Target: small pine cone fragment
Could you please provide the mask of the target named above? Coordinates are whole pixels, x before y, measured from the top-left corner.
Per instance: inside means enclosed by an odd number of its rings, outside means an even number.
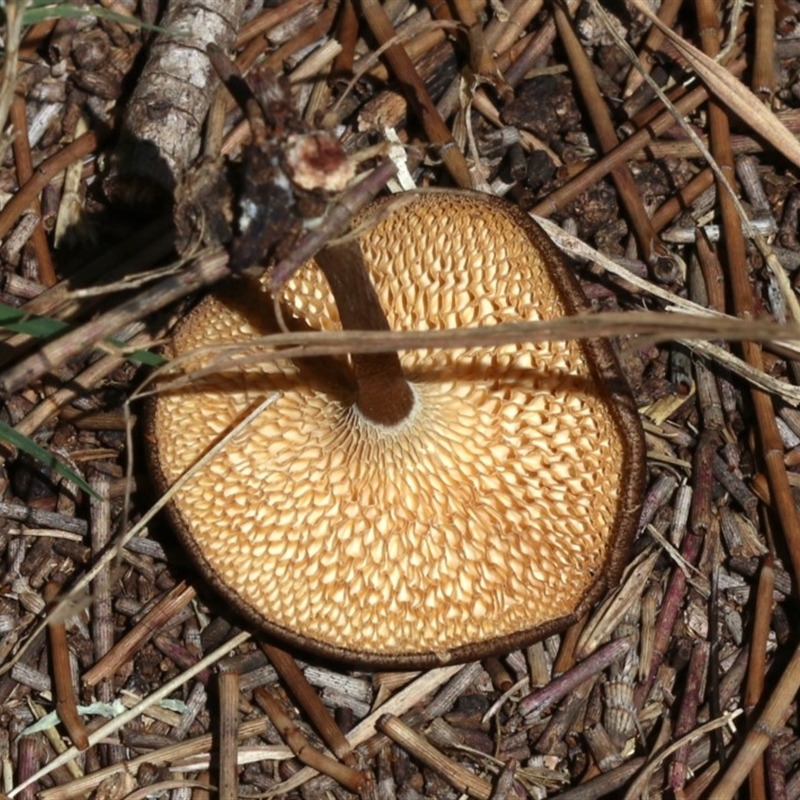
[[[637,726],[637,713],[634,701],[634,689],[632,683],[625,681],[615,681],[607,684],[605,693],[606,701],[606,711],[604,715],[605,727],[612,742],[620,749],[636,730]]]

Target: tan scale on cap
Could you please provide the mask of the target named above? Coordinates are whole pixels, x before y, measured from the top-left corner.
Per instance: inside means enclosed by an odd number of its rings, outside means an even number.
[[[250,620],[288,641],[328,655],[370,663],[421,664],[480,655],[539,638],[571,621],[619,574],[635,527],[643,473],[643,444],[638,419],[612,353],[605,343],[557,342],[455,350],[426,350],[401,353],[402,369],[414,390],[414,405],[408,417],[393,427],[374,423],[362,415],[349,393],[298,362],[280,361],[204,378],[189,387],[157,395],[149,430],[156,441],[155,474],[162,488],[171,484],[269,392],[275,401],[179,491],[170,506],[172,521],[206,577]],[[378,223],[359,235],[362,252],[388,321],[395,330],[426,330],[556,318],[586,310],[587,304],[555,247],[529,218],[507,203],[468,192],[421,192],[394,210],[384,204]],[[242,342],[267,332],[269,297],[233,285],[225,294],[208,297],[179,325],[170,348],[173,356],[218,343]],[[338,328],[337,308],[321,270],[308,264],[283,291],[284,306],[313,329]]]

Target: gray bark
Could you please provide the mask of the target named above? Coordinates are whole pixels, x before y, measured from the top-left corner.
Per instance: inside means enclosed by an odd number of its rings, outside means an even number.
[[[123,202],[151,201],[158,194],[171,195],[199,151],[202,126],[218,80],[205,53],[205,46],[211,41],[228,51],[234,41],[247,0],[172,0],[161,24],[171,32],[158,35],[152,44],[144,70],[126,110],[119,144],[113,157],[105,184],[108,192]]]

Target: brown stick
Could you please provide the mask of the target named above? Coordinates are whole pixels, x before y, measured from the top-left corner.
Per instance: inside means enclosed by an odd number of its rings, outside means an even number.
[[[529,723],[539,718],[546,709],[592,677],[626,654],[631,649],[631,642],[627,639],[622,638],[613,641],[605,645],[559,677],[551,681],[548,685],[537,691],[532,693],[519,702],[518,711]]]
[[[306,6],[312,3],[317,6],[323,6],[323,0],[295,0],[291,3],[284,3],[277,7],[266,9],[241,28],[236,40],[235,47],[240,48],[252,39],[264,34],[279,24],[303,10]]]
[[[162,766],[205,753],[212,748],[215,735],[208,733],[184,742],[180,742],[137,756],[122,764],[111,765],[66,784],[54,786],[44,790],[46,800],[69,800],[85,796],[107,779],[125,772],[135,775],[140,767],[144,765]],[[267,717],[242,722],[239,732],[239,738],[243,739],[262,735],[271,730],[271,724]]]
[[[755,0],[755,39],[753,47],[754,57],[753,71],[751,81],[753,92],[763,96],[768,103],[775,90],[775,40],[776,0]]]
[[[337,22],[337,38],[342,47],[341,51],[334,60],[330,76],[335,80],[340,79],[349,80],[353,73],[353,66],[355,58],[355,49],[358,38],[359,30],[358,20],[353,0],[344,0],[339,10],[339,18]]]
[[[650,72],[655,61],[655,55],[664,42],[664,35],[658,27],[652,25],[639,53],[639,58],[646,71]],[[683,0],[665,0],[661,5],[658,11],[658,16],[666,26],[672,27],[675,22]],[[623,93],[623,97],[630,97],[643,82],[644,78],[637,68],[632,66]]]
[[[604,154],[611,152],[619,143],[612,120],[595,79],[591,63],[572,26],[571,18],[561,2],[556,2],[552,10],[559,35],[566,50],[575,79],[588,109],[592,123]],[[656,251],[660,250],[656,233],[646,212],[631,172],[626,163],[620,162],[611,170],[611,175],[634,231],[643,259],[649,262]]]
[[[756,595],[754,621],[749,650],[749,659],[743,707],[746,714],[750,717],[754,716],[757,704],[761,701],[764,692],[767,663],[767,647],[772,609],[774,584],[773,556],[768,554],[763,563],[759,577]],[[749,778],[750,795],[753,797],[766,796],[766,780],[764,759],[756,762]]]
[[[402,46],[398,44],[391,44],[386,49],[385,56],[402,87],[411,106],[420,120],[426,133],[433,144],[441,147],[441,157],[449,173],[458,186],[462,188],[473,188],[466,160],[456,144],[449,129],[441,117],[424,84],[416,71],[410,58]],[[379,43],[383,46],[395,38],[395,32],[392,24],[385,11],[377,0],[361,0],[361,8],[366,21]]]
[[[30,206],[33,201],[54,177],[72,163],[94,151],[98,143],[98,135],[91,131],[84,134],[50,158],[40,164],[32,176],[16,193],[0,212],[0,240],[7,234],[19,218]]]
[[[239,728],[238,708],[239,704],[239,676],[237,672],[223,669],[218,676],[219,706],[220,717],[219,728],[219,777],[218,796],[219,800],[238,800],[238,770],[237,759]]]
[[[657,620],[649,672],[645,679],[636,687],[634,704],[638,708],[642,708],[649,694],[656,676],[664,661],[665,654],[672,637],[672,632],[682,607],[687,583],[685,573],[680,569],[674,568],[665,592]],[[685,536],[680,549],[681,556],[689,563],[693,564],[698,557],[703,539],[690,531]]]
[[[688,209],[694,201],[714,183],[714,176],[711,169],[707,168],[701,172],[687,184],[675,195],[661,205],[653,215],[651,222],[655,231],[660,232],[683,210]]]
[[[64,281],[42,292],[23,306],[26,313],[57,316],[61,321],[73,318],[79,311],[85,313],[89,304],[87,298],[75,297],[79,294],[75,289],[92,285],[99,280],[110,283],[122,279],[133,272],[151,267],[174,251],[174,234],[167,233],[168,227],[162,218],[136,231],[134,235],[106,249],[101,256],[94,259]],[[23,345],[31,340],[30,335],[16,334],[3,342],[16,358]],[[0,366],[9,359],[0,354]],[[102,295],[98,294],[96,302],[101,303]],[[141,248],[142,241],[148,243]]]
[[[552,672],[553,676],[558,676],[564,674],[574,666],[576,662],[576,651],[578,642],[587,622],[587,617],[585,616],[578,620],[573,624],[562,634],[559,649],[553,663]]]
[[[24,97],[16,94],[10,110],[10,120],[14,129],[13,148],[18,182],[21,187],[32,178],[34,173],[28,136],[28,131],[26,115],[26,102]],[[57,281],[54,264],[41,218],[41,204],[38,196],[32,199],[31,206],[34,213],[40,218],[32,234],[31,240],[39,268],[39,281],[47,286],[53,286]]]
[[[33,60],[37,56],[37,52],[49,37],[59,19],[57,15],[52,16],[36,23],[30,28],[27,31],[19,49],[19,57],[21,61]]]
[[[559,793],[559,800],[596,800],[613,794],[615,790],[620,789],[646,764],[646,758],[640,757],[631,759],[621,765],[578,786]]]
[[[491,785],[442,753],[432,745],[422,736],[396,717],[388,714],[381,717],[377,723],[376,727],[398,745],[435,770],[453,787],[481,800],[490,800],[492,793]]]
[[[15,779],[18,785],[24,784],[31,776],[38,772],[44,759],[43,746],[41,735],[27,737],[20,737],[18,748]],[[19,800],[35,800],[38,796],[39,785],[37,781],[21,791],[19,795]]]
[[[275,697],[269,690],[259,687],[253,692],[257,702],[262,706],[284,740],[301,762],[333,778],[351,791],[358,793],[365,787],[367,779],[364,774],[327,756],[313,747],[283,710]]]
[[[756,417],[761,449],[768,477],[772,506],[779,519],[791,560],[796,582],[800,582],[800,520],[783,460],[783,444],[777,427],[775,409],[770,395],[763,391],[752,388],[751,395]],[[756,317],[748,267],[746,248],[738,214],[730,195],[725,187],[720,186],[718,193],[721,215],[725,232],[725,245],[735,314],[748,320]],[[730,131],[726,108],[712,101],[709,105],[709,126],[712,151],[730,186],[734,187],[733,160],[729,139]],[[716,29],[717,9],[713,0],[704,0],[697,4],[699,28],[702,32],[702,46],[707,56],[715,57],[719,51],[719,41]],[[745,360],[757,369],[764,370],[760,347],[752,342],[743,342],[742,349]]]
[[[36,432],[43,424],[60,412],[64,413],[66,407],[79,395],[91,390],[99,384],[101,380],[126,362],[125,356],[109,354],[94,361],[86,368],[69,380],[64,382],[61,388],[44,398],[15,425],[15,430],[24,435],[29,436]],[[147,348],[155,342],[149,334],[139,333],[130,337],[128,333],[135,333],[135,327],[141,329],[144,325],[135,325],[129,327],[117,337],[117,341],[123,342],[132,349]],[[95,656],[99,659],[98,647],[99,641],[95,637]],[[127,425],[123,418],[120,429],[125,430]],[[111,424],[110,421],[102,424]],[[95,593],[95,603],[97,598]]]
[[[454,10],[459,20],[466,26],[469,45],[470,67],[475,74],[486,77],[496,82],[498,90],[510,101],[512,95],[511,88],[506,84],[500,73],[492,53],[492,49],[485,35],[477,15],[470,0],[453,0]]]
[[[675,139],[673,140],[658,140],[647,145],[645,149],[646,154],[655,159],[672,158],[701,159],[702,153],[692,140],[684,139]],[[732,150],[735,156],[757,154],[765,152],[766,147],[758,140],[746,135],[738,134],[732,134],[730,138]],[[800,127],[798,109],[792,109],[776,114],[777,118],[783,123],[784,127],[798,138],[798,131]],[[705,137],[701,137],[701,141],[705,141]]]
[[[50,657],[56,700],[56,708],[58,715],[75,747],[82,751],[88,749],[89,743],[87,732],[78,711],[74,689],[72,668],[70,663],[69,648],[64,619],[53,619],[48,624],[48,631],[50,646]],[[62,587],[57,582],[50,582],[45,585],[44,592],[45,601],[51,606],[55,604]]]
[[[0,391],[10,396],[25,387],[65,361],[115,333],[130,322],[162,308],[172,302],[220,279],[229,273],[227,254],[215,253],[197,261],[191,268],[184,269],[177,275],[166,279],[155,286],[119,305],[113,310],[77,328],[54,341],[43,346],[39,350],[4,372],[0,378]]]
[[[182,608],[195,598],[195,590],[183,582],[173,589],[121,640],[99,661],[83,675],[83,685],[90,687],[107,677],[111,676],[130,658],[131,654],[156,633]]]
[[[92,629],[95,661],[98,661],[106,655],[113,646],[114,632],[114,625],[112,617],[111,577],[111,565],[109,564],[99,573],[92,583],[92,604],[93,608]],[[92,478],[91,484],[98,497],[90,499],[91,540],[93,556],[99,556],[111,540],[111,507],[108,499],[110,479],[107,475],[100,473]],[[110,703],[113,699],[113,687],[109,684],[101,688],[110,690],[107,697],[103,691],[99,692],[99,700]]]
[[[99,661],[112,649],[114,642],[114,623],[112,615],[112,598],[113,564],[108,563],[98,574],[92,583],[92,631],[95,662]],[[97,558],[107,548],[112,536],[111,505],[109,501],[110,489],[110,477],[102,473],[98,473],[91,478],[90,483],[97,496],[90,498],[90,526],[92,553]],[[115,693],[114,681],[110,678],[97,684],[95,692],[98,701],[110,703],[114,701]],[[103,744],[106,763],[116,763],[125,760],[125,748],[118,744]],[[105,357],[98,362],[105,362],[110,357]],[[120,363],[119,359],[111,359]]]
[[[541,10],[544,4],[542,0],[507,0],[504,4],[508,17],[503,21],[499,15],[493,15],[486,27],[485,38],[490,47],[496,52],[502,52],[512,46],[520,37],[529,26],[533,19]]]
[[[493,19],[487,27],[487,39],[492,47],[500,52],[510,47],[517,39],[521,32],[527,28],[532,19],[541,9],[543,3],[532,0],[509,4],[509,18],[502,28],[499,20]],[[505,77],[510,86],[517,86],[537,61],[551,47],[556,35],[556,27],[553,19],[550,15],[537,30],[529,42],[505,72]],[[578,4],[573,0],[569,2],[570,12],[574,12]]]
[[[616,165],[634,157],[650,141],[668,130],[674,123],[674,118],[670,112],[664,112],[645,128],[638,130],[601,159],[585,169],[568,183],[546,197],[530,211],[535,215],[549,217],[570,202],[608,174]],[[678,113],[685,116],[708,99],[708,92],[704,87],[697,87],[675,103]],[[744,59],[739,59],[727,66],[732,75],[740,74],[745,68]]]
[[[704,234],[696,238],[696,246],[699,262],[705,285],[709,308],[719,311],[724,311],[725,305],[725,290],[724,277],[717,253],[713,249],[706,235]]]
[[[510,690],[515,682],[506,668],[499,658],[492,656],[484,659],[482,663],[484,668],[489,675],[495,688],[500,692],[505,692]]]
[[[793,710],[793,701],[800,687],[800,646],[798,646],[758,719],[745,738],[734,759],[713,791],[714,800],[731,800],[765,750],[776,738],[779,730]]]
[[[673,738],[677,739],[689,733],[697,725],[697,710],[702,698],[702,693],[705,685],[709,651],[709,644],[704,641],[697,641],[693,648],[687,673],[687,677],[678,717],[673,733]],[[690,752],[690,746],[687,742],[676,753],[671,767],[670,788],[677,796],[682,790],[689,770],[688,763]]]
[[[357,760],[352,747],[313,687],[308,681],[291,654],[273,645],[261,641],[261,647],[290,691],[307,714],[324,742],[329,747],[336,757],[349,766],[355,768]]]

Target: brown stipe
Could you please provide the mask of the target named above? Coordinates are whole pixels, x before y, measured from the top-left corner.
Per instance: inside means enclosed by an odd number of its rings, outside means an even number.
[[[427,665],[505,651],[569,626],[619,576],[639,513],[644,451],[639,421],[615,358],[605,341],[516,344],[445,351],[426,350],[326,362],[276,362],[231,369],[158,394],[149,412],[155,481],[164,490],[265,395],[274,398],[247,430],[242,430],[180,489],[170,505],[171,521],[206,579],[248,620],[288,643],[331,656],[370,664]],[[306,328],[329,330],[338,326],[416,330],[452,329],[560,317],[589,310],[568,265],[540,229],[522,212],[499,199],[470,193],[428,191],[373,205],[355,223],[359,241],[321,258],[322,270],[308,265],[289,280],[278,295],[287,319]],[[178,327],[169,351],[174,357],[267,333],[268,301],[242,282],[204,301]],[[203,369],[207,355],[187,359],[187,370]],[[362,257],[375,290],[363,278]]]
[[[358,242],[351,240],[344,243],[323,249],[315,257],[315,261],[322,271],[331,289],[343,328],[347,330],[392,330],[380,305],[380,300],[370,279]],[[414,394],[404,375],[398,354],[394,352],[387,353],[351,354],[351,360],[357,384],[356,405],[366,418],[379,425],[392,426],[401,423],[411,412],[414,405]]]

